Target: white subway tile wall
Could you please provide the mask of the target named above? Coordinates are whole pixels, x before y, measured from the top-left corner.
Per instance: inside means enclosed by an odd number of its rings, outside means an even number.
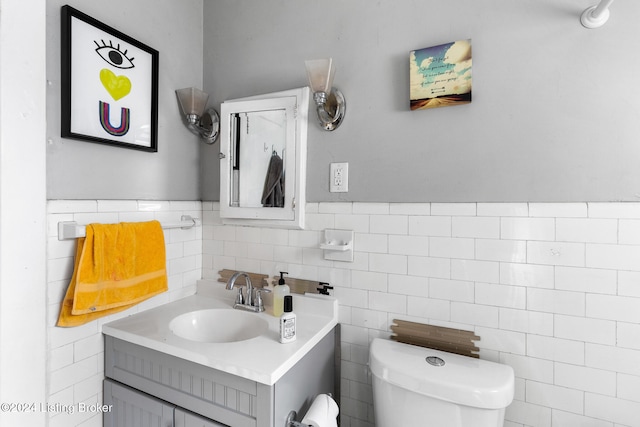
[[[240,268],[271,275],[283,269],[293,277],[330,282],[339,301],[342,333],[341,427],[371,427],[375,425],[370,374],[367,365],[369,340],[390,335],[389,325],[396,318],[472,330],[480,336],[481,358],[512,365],[516,374],[515,400],[506,411],[506,427],[616,427],[640,425],[640,203],[309,203],[306,230],[257,230],[221,225],[218,203],[203,202],[203,277],[215,279],[220,268]],[[318,247],[325,226],[355,230],[355,255],[353,263],[325,261]]]
[[[167,249],[171,292],[133,309],[140,310],[193,293],[198,277],[215,279],[222,268],[240,269],[272,275],[285,270],[293,277],[330,282],[339,301],[342,332],[341,427],[374,427],[371,376],[367,366],[369,340],[390,335],[389,325],[396,318],[472,330],[480,336],[481,358],[512,365],[516,374],[515,400],[507,410],[505,427],[547,426],[552,427],[640,427],[640,215],[640,203],[308,203],[305,230],[286,230],[222,225],[217,202],[67,201],[49,202],[49,342],[50,402],[94,402],[100,399],[103,362],[100,327],[106,320],[71,329],[54,328],[59,306],[71,273],[74,241],[57,241],[57,221],[67,220],[111,222],[163,218],[173,221],[183,213],[203,217],[203,226],[194,232],[178,230],[168,234]],[[319,246],[326,226],[355,230],[354,263],[325,261]],[[49,425],[101,425],[97,416],[53,414]]]
[[[48,404],[59,404],[60,410],[49,411],[49,427],[89,426],[102,427],[102,417],[99,413],[79,411],[69,405],[81,403],[93,404],[102,402],[102,382],[104,375],[103,339],[100,326],[109,321],[178,299],[195,293],[197,280],[201,278],[203,245],[201,225],[187,230],[169,229],[164,232],[165,237],[169,291],[144,302],[128,310],[73,328],[59,328],[55,326],[61,304],[73,271],[75,240],[58,240],[58,221],[75,221],[82,225],[95,222],[108,223],[146,221],[155,219],[167,223],[177,223],[182,215],[202,218],[202,204],[198,201],[73,200],[50,200],[48,204],[48,285],[47,290],[48,312]]]

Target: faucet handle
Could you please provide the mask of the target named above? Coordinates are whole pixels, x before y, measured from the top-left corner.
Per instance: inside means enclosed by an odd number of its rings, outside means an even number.
[[[271,293],[271,290],[266,288],[255,288],[256,298],[254,304],[257,307],[258,311],[264,311],[264,305],[262,295],[263,292],[267,293]]]
[[[242,291],[242,287],[237,287],[238,291],[236,297],[235,304],[240,304],[240,305],[244,304],[244,299],[245,301]]]
[[[317,288],[318,293],[324,295],[330,295],[329,289],[330,290],[335,288],[332,286],[327,282],[319,282],[319,284]]]

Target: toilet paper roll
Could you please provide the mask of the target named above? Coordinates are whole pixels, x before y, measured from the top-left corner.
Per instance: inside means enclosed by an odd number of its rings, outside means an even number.
[[[326,394],[319,394],[314,400],[302,421],[302,425],[308,425],[314,427],[337,427],[337,417],[339,413],[339,409],[337,404],[332,397]]]

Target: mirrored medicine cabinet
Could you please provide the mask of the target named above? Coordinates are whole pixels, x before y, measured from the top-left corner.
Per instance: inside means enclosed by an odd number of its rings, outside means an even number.
[[[309,101],[309,88],[305,87],[286,91],[239,99],[224,101],[221,106],[220,159],[220,214],[224,223],[232,224],[304,229],[304,210],[305,206],[307,129]]]

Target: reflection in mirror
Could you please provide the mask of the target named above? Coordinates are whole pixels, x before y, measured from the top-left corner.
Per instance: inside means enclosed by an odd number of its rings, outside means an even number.
[[[232,191],[230,205],[234,207],[284,207],[285,191],[285,174],[284,161],[286,154],[286,111],[282,109],[272,110],[256,111],[235,113],[231,115],[232,165],[231,173]]]
[[[304,229],[306,166],[307,124],[309,102],[309,89],[305,87],[281,92],[225,101],[221,106],[220,185],[220,216],[225,224],[234,224]]]

